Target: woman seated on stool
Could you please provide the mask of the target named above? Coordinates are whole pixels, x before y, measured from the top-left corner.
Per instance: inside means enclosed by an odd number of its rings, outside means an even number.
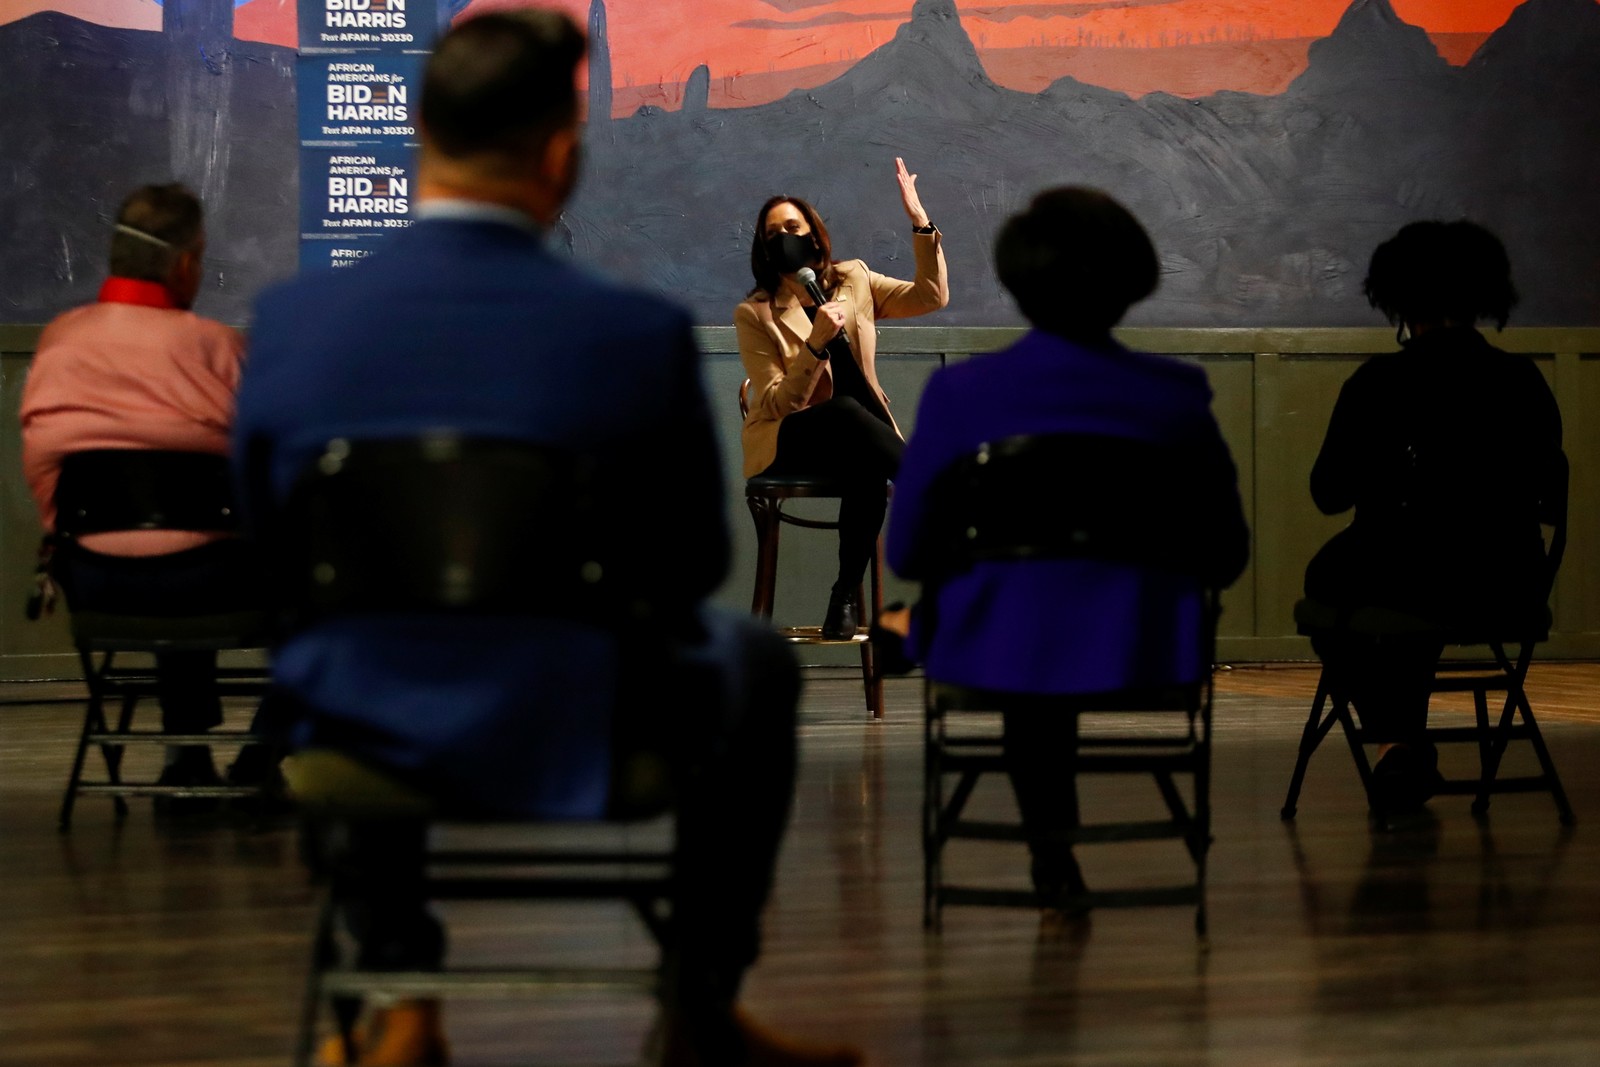
[[[948,303],[946,268],[939,231],[931,224],[902,159],[895,160],[902,202],[912,224],[917,276],[908,282],[872,272],[861,260],[834,261],[829,232],[814,207],[795,197],[775,196],[758,213],[751,254],[755,287],[734,313],[740,353],[750,385],[748,411],[742,430],[745,478],[762,474],[837,479],[845,483],[839,518],[839,565],[821,632],[826,639],[848,639],[856,633],[859,608],[855,600],[881,528],[887,504],[886,482],[894,478],[905,446],[875,370],[876,319],[913,316],[940,309]],[[799,272],[813,271],[815,296],[810,294]]]
[[[1010,348],[943,368],[928,379],[897,483],[887,542],[888,563],[905,579],[926,579],[917,554],[934,484],[944,471],[984,443],[1016,435],[1073,432],[1102,434],[1174,446],[1193,459],[1202,504],[1191,523],[1209,582],[1226,587],[1241,573],[1248,557],[1248,536],[1231,456],[1210,409],[1211,391],[1202,368],[1176,359],[1127,350],[1110,333],[1129,307],[1155,290],[1160,270],[1155,250],[1135,217],[1097,189],[1059,188],[1039,194],[1026,211],[1003,224],[994,252],[1000,278],[1034,328]],[[983,562],[940,583],[929,611],[887,611],[872,634],[888,665],[921,661],[930,680],[1000,691],[1047,694],[1095,693],[1132,686],[1193,682],[1212,666],[1195,660],[1203,597],[1195,580],[1127,564],[1088,559],[1042,558]],[[1006,714],[1003,748],[1024,827],[1032,838],[1065,831],[1077,824],[1077,797],[1071,777],[1060,773],[1060,754],[1073,744],[1074,716]],[[1085,888],[1069,845],[1033,846],[1033,881],[1042,905]]]

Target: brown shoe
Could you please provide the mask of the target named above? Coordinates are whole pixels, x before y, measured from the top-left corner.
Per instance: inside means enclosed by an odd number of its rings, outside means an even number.
[[[663,1067],[862,1067],[866,1062],[864,1053],[850,1046],[814,1043],[781,1035],[757,1023],[741,1010],[735,1009],[733,1023],[743,1046],[744,1057],[725,1063],[714,1062],[695,1048],[683,1029],[669,1018],[664,1024],[659,1056],[648,1061]]]
[[[344,1041],[337,1035],[328,1038],[319,1050],[317,1061],[318,1067],[448,1067],[449,1055],[440,1020],[440,1006],[438,1000],[406,1000],[387,1007],[373,1009],[355,1031],[357,1058],[352,1065],[345,1055]]]

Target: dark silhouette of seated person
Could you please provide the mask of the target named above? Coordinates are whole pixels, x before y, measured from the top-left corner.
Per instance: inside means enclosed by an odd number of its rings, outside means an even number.
[[[1047,190],[1001,228],[994,247],[998,276],[1034,328],[1011,347],[937,370],[924,390],[892,502],[886,551],[889,563],[904,578],[925,579],[921,542],[940,474],[985,443],[1016,435],[1067,432],[1100,434],[1177,447],[1192,461],[1202,505],[1191,519],[1206,576],[1220,588],[1236,579],[1248,559],[1248,537],[1233,461],[1210,409],[1212,392],[1202,368],[1177,359],[1128,350],[1111,333],[1128,308],[1154,291],[1160,274],[1156,252],[1141,225],[1123,206],[1099,190],[1069,187]],[[1194,577],[1096,558],[985,561],[938,582],[936,602],[886,613],[874,633],[892,659],[920,661],[929,679],[998,691],[1051,694],[1094,693],[1134,686],[1192,682],[1213,665],[1197,662],[1204,590]],[[1024,826],[1031,837],[1066,830],[1077,824],[1078,801],[1072,780],[1060,770],[1060,755],[1071,742],[1075,716],[1008,714],[1004,722],[1006,759]],[[1042,902],[1084,888],[1070,845],[1035,845],[1032,880]],[[894,631],[906,633],[904,647],[895,648]]]
[[[1312,499],[1325,515],[1355,510],[1351,523],[1317,552],[1304,573],[1306,597],[1337,609],[1386,608],[1412,617],[1440,633],[1372,638],[1339,630],[1313,635],[1313,646],[1325,664],[1341,673],[1363,726],[1381,746],[1374,774],[1375,801],[1387,810],[1400,811],[1425,803],[1439,782],[1436,749],[1425,739],[1429,690],[1446,634],[1500,636],[1543,610],[1549,579],[1537,504],[1541,475],[1561,460],[1561,418],[1552,392],[1532,359],[1493,347],[1475,326],[1484,320],[1503,328],[1517,300],[1506,250],[1490,231],[1465,220],[1412,222],[1374,251],[1364,285],[1367,297],[1396,327],[1402,351],[1373,357],[1355,371],[1340,390],[1311,478]]]
[[[582,33],[565,15],[533,9],[465,19],[439,38],[423,72],[416,221],[350,270],[309,274],[267,292],[257,302],[250,363],[241,386],[237,429],[252,523],[271,531],[302,472],[333,438],[407,438],[440,431],[538,444],[579,454],[593,464],[599,524],[616,538],[599,556],[639,581],[637,596],[656,610],[645,634],[528,615],[339,618],[295,632],[275,651],[273,679],[306,707],[296,743],[336,749],[423,788],[452,814],[531,819],[606,815],[609,766],[625,766],[635,753],[659,754],[673,770],[679,866],[666,964],[661,1063],[673,1067],[855,1065],[855,1051],[793,1043],[756,1025],[736,1007],[743,976],[759,955],[759,927],[792,797],[799,673],[791,651],[767,626],[705,604],[726,573],[730,554],[720,457],[688,314],[661,299],[599,277],[550,252],[544,240],[576,183],[582,140],[574,75],[586,49]],[[418,890],[425,828],[401,826],[355,844],[379,890],[345,914],[365,970],[434,970],[442,964],[445,934]],[[438,1000],[415,998],[373,1008],[362,1030],[361,1063],[441,1063],[447,1056]],[[672,515],[640,536],[639,515]]]

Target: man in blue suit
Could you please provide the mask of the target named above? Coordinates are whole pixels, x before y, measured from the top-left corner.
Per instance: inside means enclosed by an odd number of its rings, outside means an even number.
[[[625,533],[642,516],[668,516],[636,544],[653,587],[640,593],[682,618],[675,645],[640,665],[593,629],[557,634],[531,620],[346,620],[301,631],[274,652],[275,680],[306,707],[298,741],[338,747],[424,784],[455,807],[502,815],[578,815],[605,808],[606,767],[632,746],[663,752],[677,768],[680,869],[661,1062],[687,1065],[858,1064],[853,1050],[794,1045],[752,1024],[735,1006],[742,975],[758,954],[759,916],[768,892],[793,788],[798,671],[784,643],[747,619],[708,611],[702,603],[723,578],[729,557],[720,461],[689,319],[671,304],[591,275],[548,253],[543,240],[577,181],[580,149],[575,72],[585,50],[581,31],[563,14],[527,11],[468,19],[439,39],[423,78],[417,223],[354,268],[303,277],[265,293],[256,307],[250,361],[239,393],[236,452],[247,465],[250,515],[266,528],[306,464],[333,438],[408,436],[439,429],[564,446],[593,459],[601,484],[616,484],[614,529]],[[444,935],[418,895],[400,890],[421,855],[419,839],[383,841],[371,848],[397,875],[351,922],[366,968],[424,969],[440,965]],[[439,1063],[447,1059],[436,1001],[408,1001],[372,1013],[360,1063]]]

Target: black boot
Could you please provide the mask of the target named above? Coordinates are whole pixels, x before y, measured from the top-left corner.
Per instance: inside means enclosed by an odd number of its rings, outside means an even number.
[[[858,611],[854,590],[836,585],[832,589],[827,610],[822,627],[822,637],[831,640],[848,640],[854,637],[857,631]]]

